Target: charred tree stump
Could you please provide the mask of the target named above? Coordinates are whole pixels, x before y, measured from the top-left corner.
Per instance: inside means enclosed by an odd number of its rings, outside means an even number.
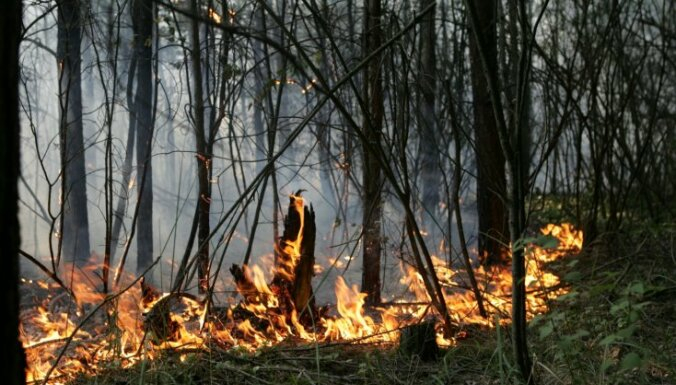
[[[271,285],[281,289],[288,315],[294,309],[299,313],[309,314],[303,311],[307,308],[314,312],[314,304],[311,284],[315,259],[314,252],[316,233],[315,217],[314,210],[305,206],[299,190],[296,194],[290,196],[289,206],[284,225],[284,232],[277,245],[278,258],[274,277]]]
[[[436,359],[439,354],[439,348],[436,342],[435,322],[426,321],[418,324],[410,325],[403,329],[401,333],[399,350],[403,355],[411,357],[416,355],[423,361],[431,361]]]
[[[315,256],[314,255],[316,233],[315,220],[315,214],[313,208],[304,207],[304,225],[302,233],[300,252],[300,259],[295,269],[294,281],[292,295],[295,307],[299,313],[306,314],[307,310],[312,311],[315,306],[312,286],[311,284],[314,273]]]
[[[316,235],[315,214],[312,207],[305,207],[300,191],[290,197],[288,212],[285,217],[283,234],[276,244],[276,262],[274,276],[269,286],[270,290],[278,299],[275,309],[268,308],[269,312],[290,316],[294,311],[303,325],[310,325],[311,317],[319,314],[315,306],[312,285],[315,259],[314,252]],[[247,266],[234,265],[229,269],[235,280],[238,292],[242,295],[246,304],[268,304],[267,297],[270,293],[261,293],[254,283]],[[246,318],[247,311],[241,309],[235,312]]]

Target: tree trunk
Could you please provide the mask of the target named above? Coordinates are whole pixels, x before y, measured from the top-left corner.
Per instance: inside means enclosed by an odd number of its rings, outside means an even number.
[[[62,237],[61,254],[67,260],[72,261],[83,266],[89,257],[90,247],[86,188],[86,176],[83,137],[81,79],[81,66],[80,45],[81,39],[80,4],[79,0],[62,0],[57,3],[58,7],[58,33],[57,56],[59,79],[60,121],[60,136],[62,171]]]
[[[331,112],[328,106],[324,105],[317,113],[317,117],[316,134],[318,143],[319,159],[319,175],[321,190],[324,199],[328,202],[330,206],[337,209],[339,205],[336,190],[335,183],[333,183],[332,168],[333,163],[331,157]],[[330,44],[327,36],[330,32],[326,31],[319,23],[328,22],[330,17],[329,10],[329,6],[327,0],[322,0],[319,12],[322,18],[315,23],[318,39],[318,45],[320,57],[319,64],[319,69],[323,78],[328,80],[332,78],[332,73],[329,62]],[[330,24],[326,24],[325,29],[330,28]]]
[[[520,46],[517,70],[514,75],[515,93],[514,108],[506,115],[500,95],[502,88],[500,84],[499,71],[495,58],[496,42],[494,35],[481,26],[486,22],[485,13],[478,14],[477,6],[482,2],[466,0],[466,5],[468,9],[474,36],[473,67],[474,75],[481,72],[489,89],[488,93],[495,123],[494,136],[498,138],[500,150],[508,162],[510,175],[509,212],[510,239],[512,244],[512,331],[514,357],[523,381],[531,385],[535,383],[531,375],[531,363],[527,345],[526,312],[525,269],[524,247],[517,245],[522,239],[526,225],[525,206],[525,188],[527,181],[526,168],[522,164],[524,158],[522,132],[525,126],[527,87],[530,71],[530,40],[531,33],[524,2],[518,2],[520,29]],[[477,148],[485,143],[477,142]],[[510,119],[508,124],[506,116]]]
[[[19,60],[19,48],[22,22],[21,0],[11,0],[3,5],[0,17],[0,55],[3,59],[0,63],[0,103],[3,129],[0,138],[0,163],[3,169],[0,175],[0,214],[3,220],[0,244],[6,248],[0,271],[2,298],[0,305],[5,323],[2,329],[0,361],[5,365],[4,382],[9,385],[25,384],[25,356],[19,337],[19,262],[20,232],[18,216],[18,181],[20,165],[20,157],[19,80],[20,75]]]
[[[209,245],[208,241],[210,233],[210,209],[211,197],[209,181],[209,172],[212,156],[207,150],[207,144],[205,124],[205,116],[202,67],[200,36],[198,15],[200,15],[199,0],[192,0],[192,10],[193,15],[192,26],[192,47],[191,54],[193,69],[193,100],[194,106],[192,116],[195,126],[196,155],[198,176],[198,195],[197,202],[199,215],[198,224],[198,246],[197,257],[198,279],[198,289],[200,293],[206,292],[208,287],[209,269]]]
[[[266,147],[267,139],[264,120],[264,100],[268,99],[263,94],[270,91],[265,91],[265,62],[267,59],[263,45],[260,40],[254,39],[252,43],[253,56],[255,65],[253,72],[254,80],[254,92],[252,100],[253,106],[253,127],[256,138],[255,143],[255,151],[256,171],[260,174],[263,170],[267,160],[267,154]],[[256,7],[252,15],[254,27],[259,34],[264,35],[266,34],[264,27],[265,25],[263,7]]]
[[[511,104],[509,108],[515,118],[510,120],[511,125],[519,124],[519,127],[510,127],[510,132],[518,132],[518,137],[516,146],[518,146],[519,156],[518,160],[521,168],[520,172],[522,176],[520,179],[521,187],[524,198],[529,189],[530,155],[531,140],[530,119],[530,86],[526,82],[522,95],[517,95],[513,92],[506,92],[507,97]],[[507,74],[503,84],[517,84],[520,68],[519,24],[518,7],[517,1],[508,1],[509,32],[510,38],[509,46],[504,48],[509,51],[509,65],[504,64]],[[515,117],[517,113],[523,114],[523,116]]]
[[[380,54],[372,59],[365,67],[364,74],[364,95],[369,111],[364,111],[363,131],[366,136],[366,143],[363,143],[363,173],[362,177],[363,189],[363,260],[362,291],[367,294],[366,303],[373,305],[381,302],[380,293],[381,228],[382,206],[381,189],[383,182],[376,152],[372,149],[380,142],[383,119],[383,96]],[[363,56],[370,54],[380,46],[382,41],[381,20],[381,5],[380,0],[365,0],[363,35]]]
[[[285,144],[289,137],[291,131],[290,120],[290,105],[291,100],[289,96],[287,84],[293,81],[292,76],[288,71],[287,66],[288,59],[284,54],[277,52],[274,56],[274,71],[271,78],[278,84],[277,88],[278,92],[276,99],[277,104],[275,106],[277,113],[275,130],[279,136],[278,145],[280,148]],[[272,5],[270,9],[274,9],[281,25],[275,23],[271,28],[271,36],[274,41],[278,43],[280,47],[291,50],[284,35],[283,26],[286,26],[287,17],[286,13],[286,9],[289,5],[288,1],[280,0],[273,2],[269,0],[264,0]],[[285,158],[294,163],[296,155],[296,146],[293,142],[285,151]],[[283,176],[283,170],[279,171]]]
[[[136,60],[137,64],[136,75],[136,88],[133,112],[136,120],[137,148],[136,154],[137,158],[138,200],[139,199],[137,248],[138,252],[137,267],[137,273],[141,275],[153,262],[153,188],[151,148],[153,134],[152,113],[153,106],[152,93],[152,49],[153,7],[152,0],[135,0],[132,6],[132,14]]]
[[[436,43],[435,23],[436,7],[433,7],[423,18],[421,22],[420,51],[421,58],[419,79],[421,98],[419,112],[420,138],[421,174],[422,190],[423,226],[429,232],[436,227],[435,222],[440,199],[439,190],[441,179],[439,164],[440,160],[438,142],[438,133],[435,110],[436,78],[436,56],[435,51]],[[422,10],[435,2],[431,0],[424,0],[421,5]]]
[[[133,96],[134,81],[137,68],[137,57],[133,55],[130,61],[127,79],[126,101],[129,107],[130,115],[128,124],[127,141],[125,149],[125,157],[121,172],[121,181],[118,200],[113,216],[113,223],[111,233],[111,247],[110,254],[111,262],[114,257],[119,243],[119,238],[126,211],[129,198],[129,188],[131,179],[132,171],[134,147],[136,139],[136,130],[135,107]]]
[[[478,241],[479,255],[482,263],[486,265],[503,264],[508,263],[508,244],[509,240],[508,221],[508,215],[506,207],[506,196],[505,159],[497,132],[497,125],[491,101],[489,86],[481,64],[476,39],[470,39],[470,50],[473,93],[475,137],[475,146],[477,166],[477,203],[479,230]],[[475,0],[475,6],[482,11],[478,13],[478,24],[485,42],[485,54],[488,67],[497,70],[496,5],[495,0]]]

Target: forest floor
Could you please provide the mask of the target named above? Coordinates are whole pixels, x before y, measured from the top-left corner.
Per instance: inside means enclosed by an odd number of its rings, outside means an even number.
[[[652,228],[631,234],[606,234],[595,241],[580,254],[555,263],[552,267],[570,288],[570,292],[552,302],[550,311],[529,322],[531,352],[534,357],[534,372],[539,384],[676,384],[676,228],[672,226]],[[328,346],[278,346],[260,350],[254,354],[232,351],[199,351],[179,354],[167,352],[163,357],[124,370],[113,367],[103,370],[94,378],[80,377],[73,384],[409,384],[450,384],[471,385],[512,383],[515,378],[509,343],[509,325],[498,330],[469,326],[466,338],[444,352],[436,361],[426,362],[402,356],[393,346],[335,344]]]

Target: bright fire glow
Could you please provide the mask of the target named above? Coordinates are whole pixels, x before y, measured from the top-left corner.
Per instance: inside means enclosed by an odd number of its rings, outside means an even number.
[[[222,20],[222,18],[213,8],[209,8],[208,11],[208,17],[214,21],[215,23],[220,24]]]
[[[245,300],[231,305],[216,318],[211,316],[203,325],[204,306],[198,299],[187,295],[147,293],[129,277],[116,291],[121,294],[104,296],[97,287],[98,278],[95,272],[72,269],[72,289],[77,300],[73,300],[54,283],[23,280],[24,288],[36,298],[37,308],[23,310],[21,336],[28,360],[27,381],[39,381],[47,375],[67,341],[71,340],[66,351],[50,374],[49,384],[64,383],[81,373],[95,374],[101,363],[115,359],[123,367],[128,367],[143,359],[153,359],[161,350],[206,347],[213,343],[223,347],[241,347],[251,350],[281,342],[289,338],[311,342],[343,341],[397,343],[398,330],[402,327],[436,315],[420,275],[412,266],[402,265],[402,289],[408,294],[386,308],[367,310],[364,305],[366,295],[340,277],[335,280],[336,310],[324,313],[309,326],[303,322],[303,311],[285,308],[287,302],[266,279],[266,269],[253,265],[243,267],[243,273],[252,284],[247,292],[239,291]],[[529,318],[546,311],[548,301],[567,292],[556,275],[543,270],[544,264],[581,250],[583,234],[568,224],[545,226],[540,232],[558,239],[559,247],[546,249],[533,245],[527,248],[527,302]],[[473,292],[467,288],[464,270],[451,268],[443,259],[434,257],[433,261],[438,278],[443,287],[452,321],[459,324],[473,323],[493,327],[494,317],[483,318],[479,314]],[[490,271],[478,266],[475,272],[487,309],[507,323],[510,312],[511,276],[509,270],[497,268]],[[293,281],[294,269],[300,259],[304,217],[304,203],[302,197],[292,197],[293,208],[300,216],[300,229],[295,240],[280,244],[278,250],[291,258],[279,260],[272,274]],[[454,339],[444,339],[439,332],[437,340],[442,345],[452,344]],[[442,323],[437,321],[438,331]]]

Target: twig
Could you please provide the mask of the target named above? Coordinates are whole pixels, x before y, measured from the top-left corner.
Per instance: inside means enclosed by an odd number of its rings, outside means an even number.
[[[43,271],[46,275],[61,287],[74,299],[76,298],[74,294],[56,274],[50,270],[43,264],[31,255],[20,249],[18,253],[30,261]]]

